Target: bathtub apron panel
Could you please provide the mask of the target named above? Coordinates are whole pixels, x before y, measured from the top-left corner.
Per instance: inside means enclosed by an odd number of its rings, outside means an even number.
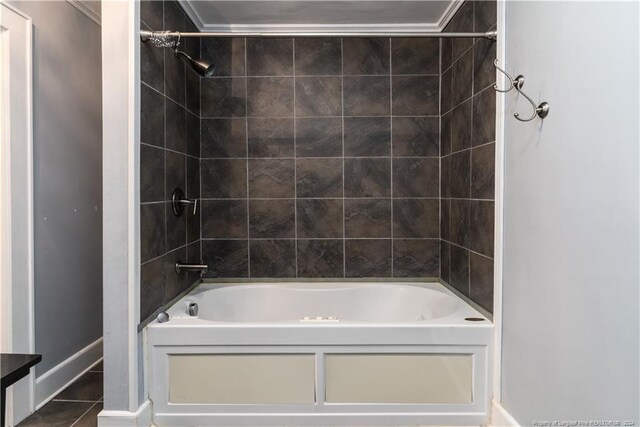
[[[163,323],[152,322],[147,328],[149,363],[149,394],[153,403],[154,423],[159,426],[271,426],[428,425],[478,425],[486,423],[491,396],[489,383],[492,335],[492,323],[438,283],[366,284],[287,284],[237,285],[203,284],[169,309],[170,321]],[[194,303],[200,306],[197,316],[189,316],[185,308]],[[375,305],[387,306],[377,311]]]

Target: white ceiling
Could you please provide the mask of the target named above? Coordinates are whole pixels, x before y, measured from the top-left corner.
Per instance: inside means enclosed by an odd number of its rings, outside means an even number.
[[[285,32],[292,33],[301,32],[362,31],[369,32],[384,31],[391,32],[395,31],[438,32],[442,29],[461,4],[462,0],[338,0],[328,1],[306,0],[178,0],[200,31],[219,32]]]

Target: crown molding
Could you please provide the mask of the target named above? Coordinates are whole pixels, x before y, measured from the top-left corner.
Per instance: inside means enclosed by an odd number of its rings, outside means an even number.
[[[100,26],[101,24],[101,18],[100,14],[95,11],[92,7],[88,6],[86,1],[78,0],[66,0],[68,4],[69,4],[75,8],[90,19],[95,23]]]
[[[421,33],[430,32],[439,32],[439,28],[433,24],[422,24],[416,23],[414,24],[361,24],[357,25],[345,24],[277,24],[249,25],[227,24],[223,25],[205,24],[198,29],[202,32],[255,33],[283,33],[292,35],[308,33],[347,33],[352,32],[377,33],[401,32],[410,33],[417,32]]]
[[[178,0],[178,2],[187,15],[191,20],[194,25],[199,32],[204,32],[205,24],[201,17],[198,13],[192,6],[190,0]]]
[[[312,32],[317,33],[349,32],[388,33],[392,32],[421,33],[431,32],[435,33],[443,31],[465,0],[452,0],[436,23],[381,24],[261,24],[257,25],[245,24],[206,24],[193,6],[191,0],[178,0],[178,2],[196,27],[199,32],[244,33],[285,33],[293,35]]]
[[[439,32],[442,32],[463,4],[465,0],[452,0],[438,21],[437,26]]]

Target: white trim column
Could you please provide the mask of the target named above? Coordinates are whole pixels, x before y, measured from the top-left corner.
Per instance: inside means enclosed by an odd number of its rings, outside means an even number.
[[[495,333],[493,363],[493,397],[498,403],[501,399],[501,366],[502,344],[502,322],[503,268],[504,250],[503,233],[504,177],[505,166],[504,161],[504,148],[505,142],[504,138],[505,122],[505,94],[496,92],[496,128],[495,165],[495,207],[494,222],[495,226],[494,243],[494,287],[493,320]],[[506,70],[505,41],[505,20],[506,0],[497,0],[497,45],[496,56],[501,67]],[[497,83],[501,88],[508,87],[509,83],[504,75],[496,72]]]
[[[33,116],[32,93],[32,23],[31,18],[10,4],[0,1],[0,192],[2,196],[0,203],[0,352],[35,353],[34,307],[34,250],[33,227]],[[35,373],[32,369],[27,377],[13,385],[7,392],[7,407],[8,425],[21,421],[34,410],[34,389]]]
[[[138,34],[139,18],[139,2],[132,0],[102,2],[102,59],[103,111],[103,203],[104,207],[103,228],[104,241],[103,245],[104,355],[104,410],[99,417],[100,426],[113,425],[113,415],[125,414],[127,418],[138,412],[140,406],[141,386],[138,373],[139,348],[137,326],[139,318],[139,279],[140,275],[139,216],[139,42]]]

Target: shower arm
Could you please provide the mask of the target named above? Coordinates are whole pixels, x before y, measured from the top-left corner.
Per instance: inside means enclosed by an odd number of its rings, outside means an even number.
[[[155,35],[167,37],[194,38],[217,37],[217,38],[250,37],[266,38],[269,37],[290,37],[294,36],[299,37],[404,37],[427,38],[484,38],[492,40],[497,40],[497,31],[479,32],[470,32],[472,33],[460,32],[443,33],[435,32],[329,32],[302,32],[298,33],[274,32],[196,32],[155,31],[143,30],[139,32],[142,41],[146,41],[150,39]]]
[[[188,61],[192,61],[193,59],[190,55],[185,52],[178,49],[178,47],[175,47],[171,49],[177,57],[180,57]]]

